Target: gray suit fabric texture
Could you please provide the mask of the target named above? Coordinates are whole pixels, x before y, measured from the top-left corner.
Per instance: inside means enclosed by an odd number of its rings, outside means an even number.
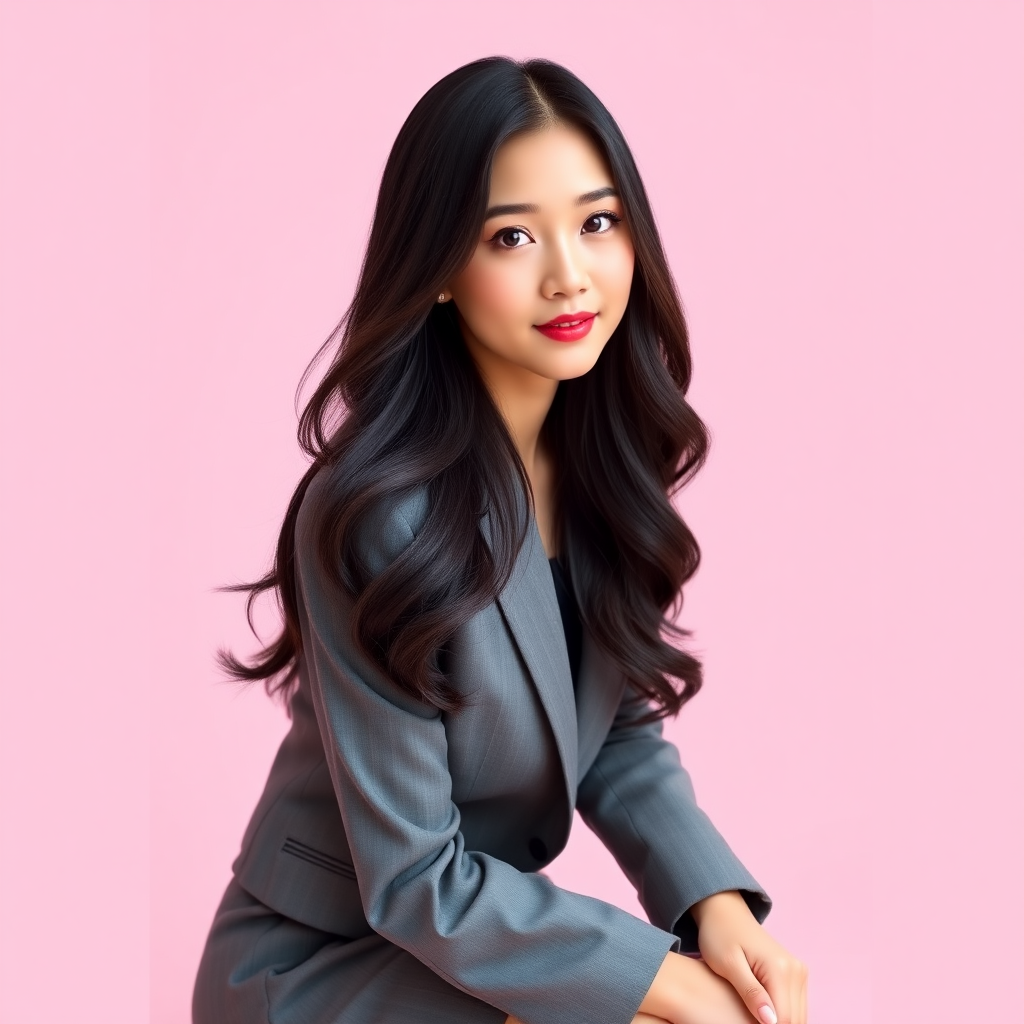
[[[290,704],[292,719],[248,828],[203,953],[193,997],[194,1024],[378,1024],[424,1024],[459,1021],[501,1024],[509,1012],[527,1024],[630,1024],[668,951],[696,952],[696,929],[689,907],[714,892],[740,890],[759,921],[768,914],[770,900],[699,807],[676,746],[662,736],[662,723],[634,724],[646,708],[585,629],[575,690],[552,575],[533,515],[509,582],[497,599],[456,630],[450,645],[448,679],[472,701],[460,714],[441,713],[412,698],[357,649],[350,632],[352,599],[328,580],[317,560],[313,532],[325,469],[310,484],[297,517],[295,566],[302,637],[298,687]],[[566,847],[575,809],[609,850],[636,890],[648,922],[599,899],[558,888],[541,870]],[[366,521],[358,542],[373,572],[379,572],[413,543],[427,512],[426,491],[418,490]],[[480,530],[490,544],[487,515]]]

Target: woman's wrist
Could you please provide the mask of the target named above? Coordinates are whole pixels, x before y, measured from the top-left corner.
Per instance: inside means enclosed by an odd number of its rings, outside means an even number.
[[[728,890],[713,894],[697,902],[690,908],[690,912],[699,930],[704,919],[709,915],[728,914],[738,914],[752,917],[749,907],[740,892],[736,890]]]
[[[677,1021],[681,1019],[683,1011],[683,999],[695,962],[688,957],[669,950],[639,1008],[640,1012],[671,1021]]]

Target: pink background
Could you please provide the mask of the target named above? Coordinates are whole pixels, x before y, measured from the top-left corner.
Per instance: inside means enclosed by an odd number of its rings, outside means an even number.
[[[629,138],[647,183],[691,322],[696,371],[693,399],[716,437],[711,463],[681,501],[706,554],[684,611],[707,662],[707,688],[670,728],[710,815],[777,902],[768,927],[811,965],[813,1022],[1024,1021],[1020,1000],[1022,873],[1022,363],[1024,359],[1024,3],[978,2],[469,2],[22,2],[2,4],[2,369],[4,561],[0,978],[5,1022],[185,1023],[200,946],[286,720],[263,696],[218,683],[211,656],[220,643],[251,651],[239,601],[212,588],[262,572],[302,463],[294,439],[293,393],[301,370],[348,303],[386,150],[413,103],[441,75],[482,54],[545,55],[569,65],[604,99]],[[582,825],[550,872],[559,883],[637,909],[631,889]]]

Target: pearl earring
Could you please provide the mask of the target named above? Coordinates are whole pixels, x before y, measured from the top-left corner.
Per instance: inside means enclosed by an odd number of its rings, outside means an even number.
[[[445,300],[445,293],[441,292],[439,296],[438,301],[439,303],[443,303]]]

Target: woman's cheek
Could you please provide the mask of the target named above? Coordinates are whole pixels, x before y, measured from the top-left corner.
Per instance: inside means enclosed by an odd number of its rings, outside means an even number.
[[[624,307],[629,295],[633,276],[635,261],[634,251],[631,245],[623,245],[615,254],[615,258],[612,264],[611,270],[613,286],[610,290],[619,299],[620,304]]]
[[[525,301],[523,283],[511,267],[484,267],[472,273],[465,281],[465,286],[472,310],[469,314],[474,319],[485,319],[493,326],[515,326],[520,320],[528,320],[531,312],[529,302]],[[485,330],[487,326],[481,322],[480,327]]]

